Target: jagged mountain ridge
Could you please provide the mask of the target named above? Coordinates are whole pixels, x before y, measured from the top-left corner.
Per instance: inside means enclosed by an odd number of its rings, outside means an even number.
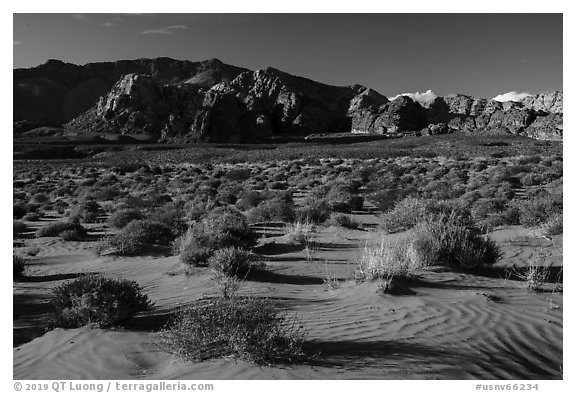
[[[191,84],[208,88],[218,83],[232,80],[246,69],[225,64],[216,59],[198,62],[176,60],[168,58],[156,58],[154,59],[120,60],[113,62],[90,63],[85,65],[77,65],[56,60],[51,60],[39,66],[27,69],[13,69],[14,108],[14,121],[26,120],[55,125],[60,125],[74,118],[92,107],[101,96],[108,94],[110,90],[124,75],[133,73],[152,76],[159,84]]]
[[[78,91],[89,90],[95,75],[105,84],[113,83],[107,91],[94,98],[102,89],[95,89],[85,96],[85,106],[90,97],[93,101],[87,111],[79,114],[66,124],[66,128],[87,131],[153,135],[160,140],[185,140],[220,142],[256,142],[274,135],[304,135],[312,133],[344,132],[386,134],[405,132],[432,134],[461,131],[471,133],[519,134],[540,139],[562,139],[562,92],[553,92],[530,97],[519,103],[503,103],[459,94],[438,98],[426,108],[407,96],[400,96],[392,101],[374,90],[361,86],[332,86],[270,68],[254,71],[227,65],[217,60],[196,63],[162,58],[76,66],[51,62],[31,70],[14,70],[15,106],[15,121],[24,118],[20,115],[31,108],[18,106],[16,93],[23,80],[47,79],[68,88],[67,95],[83,95]],[[33,115],[37,115],[37,108],[32,108]]]

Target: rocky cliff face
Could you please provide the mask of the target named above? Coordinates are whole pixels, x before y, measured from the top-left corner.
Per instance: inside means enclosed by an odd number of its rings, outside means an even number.
[[[27,120],[50,124],[60,124],[69,121],[95,105],[100,97],[108,93],[113,86],[126,74],[148,75],[161,84],[181,85],[185,84],[208,88],[218,83],[231,81],[246,69],[225,64],[216,59],[200,62],[183,61],[166,58],[126,60],[112,62],[91,63],[82,66],[51,60],[40,66],[28,69],[17,69],[13,70],[14,121]]]
[[[511,102],[503,103],[459,94],[437,98],[426,108],[406,96],[400,96],[391,101],[376,91],[362,86],[331,86],[269,68],[253,72],[224,64],[217,60],[196,63],[169,59],[143,59],[110,63],[100,63],[78,66],[52,61],[35,69],[14,71],[15,120],[28,119],[40,122],[61,124],[71,119],[65,126],[70,129],[98,132],[151,135],[159,140],[180,140],[241,143],[261,141],[273,135],[299,135],[344,132],[375,134],[390,134],[412,132],[428,135],[455,132],[522,135],[540,139],[562,139],[562,92],[555,92],[529,97],[518,103]]]

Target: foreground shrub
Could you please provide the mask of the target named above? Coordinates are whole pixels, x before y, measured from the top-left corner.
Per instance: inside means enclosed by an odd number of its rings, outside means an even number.
[[[470,228],[455,214],[447,216],[432,217],[421,223],[415,229],[412,244],[415,260],[422,265],[441,265],[460,268],[468,270],[492,265],[500,259],[501,255],[499,247],[490,239],[482,237],[477,230]]]
[[[87,232],[86,230],[78,221],[74,220],[75,221],[58,222],[54,222],[47,225],[38,229],[36,233],[36,237],[54,237],[59,236],[62,232],[67,231],[74,230],[78,234],[82,236],[86,236]]]
[[[120,324],[126,321],[138,312],[147,310],[151,307],[151,303],[138,284],[134,281],[108,278],[98,275],[87,275],[61,285],[53,290],[54,297],[52,303],[54,310],[54,318],[52,322],[53,327],[74,328],[89,325],[93,325],[103,328]]]
[[[297,360],[304,355],[302,348],[304,333],[298,323],[284,312],[280,311],[274,302],[268,299],[246,298],[219,298],[200,303],[182,311],[167,329],[160,333],[161,345],[168,351],[188,361],[202,361],[230,356],[240,360],[248,361],[260,365],[270,365],[278,363],[289,363]]]

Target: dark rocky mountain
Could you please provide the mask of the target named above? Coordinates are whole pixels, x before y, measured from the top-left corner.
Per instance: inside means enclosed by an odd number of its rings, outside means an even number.
[[[426,107],[406,96],[400,96],[391,101],[376,91],[362,86],[331,86],[270,68],[253,72],[242,68],[227,65],[217,60],[194,62],[161,58],[88,64],[82,67],[53,60],[36,68],[14,70],[14,121],[22,128],[23,120],[44,126],[62,125],[69,130],[133,135],[142,134],[161,140],[200,141],[237,143],[262,141],[272,136],[285,136],[347,132],[363,134],[395,134],[408,132],[426,135],[454,132],[521,135],[541,139],[562,140],[562,92],[551,92],[529,97],[520,102],[500,102],[458,94],[438,98]]]
[[[111,88],[126,74],[150,75],[157,83],[175,85],[187,84],[208,88],[218,83],[231,81],[247,69],[224,64],[216,59],[200,62],[183,61],[166,58],[151,59],[124,60],[112,62],[91,63],[82,66],[63,62],[58,60],[51,60],[40,66],[28,69],[14,69],[13,74],[14,108],[14,121],[25,120],[43,124],[60,125],[71,120],[92,107],[100,97],[109,93]]]

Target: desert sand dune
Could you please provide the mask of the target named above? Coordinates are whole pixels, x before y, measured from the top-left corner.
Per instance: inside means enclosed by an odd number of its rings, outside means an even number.
[[[542,258],[558,266],[562,265],[561,238],[548,239],[538,238],[522,227],[510,227],[495,231],[492,236],[502,247],[504,256],[490,274],[472,274],[450,271],[443,268],[426,268],[410,283],[411,295],[379,295],[376,282],[357,283],[353,282],[354,262],[365,242],[379,239],[382,235],[376,232],[329,227],[318,230],[313,236],[314,243],[307,252],[304,247],[291,245],[285,235],[276,234],[262,239],[256,249],[266,264],[266,271],[247,276],[241,293],[274,297],[299,318],[308,332],[306,348],[318,355],[305,363],[272,368],[226,359],[189,364],[160,350],[155,344],[155,333],[177,308],[217,292],[208,271],[199,269],[187,275],[176,257],[97,257],[86,243],[65,242],[53,239],[43,240],[42,251],[33,261],[31,278],[15,285],[15,312],[21,314],[15,322],[14,379],[130,379],[134,378],[247,379],[281,379],[285,378],[324,379],[555,379],[561,377],[562,331],[562,293],[554,290],[553,283],[543,294],[526,291],[523,281],[505,278],[505,268],[526,266],[533,258]],[[131,326],[121,330],[79,329],[58,329],[42,334],[41,324],[49,312],[50,289],[75,275],[90,272],[102,272],[112,276],[133,279],[141,284],[155,304],[153,311],[138,316]],[[327,276],[340,282],[339,289],[329,289],[323,281]]]

